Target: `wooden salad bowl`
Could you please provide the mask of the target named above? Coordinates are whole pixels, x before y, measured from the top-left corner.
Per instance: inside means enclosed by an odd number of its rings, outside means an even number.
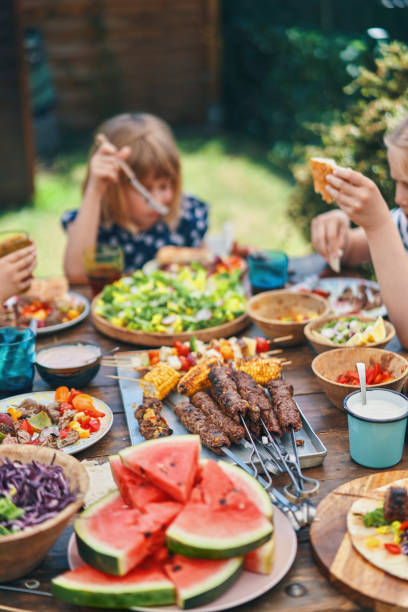
[[[320,319],[309,321],[305,327],[304,332],[307,339],[310,342],[317,353],[321,353],[330,349],[345,348],[362,348],[366,347],[379,348],[384,348],[395,336],[396,332],[394,326],[388,321],[384,320],[386,335],[382,341],[368,343],[359,347],[355,347],[343,345],[324,338],[316,338],[313,332],[315,331],[319,331],[325,323],[336,320],[347,315],[331,315]],[[376,319],[374,318],[357,315],[357,318],[362,321],[375,324]]]
[[[394,380],[373,385],[367,385],[368,388],[386,388],[401,391],[408,376],[408,361],[400,355],[393,352],[377,348],[354,347],[329,350],[321,353],[314,358],[311,365],[313,372],[317,378],[322,389],[333,404],[343,411],[343,400],[351,392],[358,390],[358,386],[339,383],[336,382],[337,377],[349,370],[356,370],[356,362],[364,362],[367,367],[371,367],[376,363],[380,363],[382,369],[387,369]]]
[[[185,342],[190,340],[193,336],[202,341],[207,342],[214,338],[219,338],[234,336],[250,324],[250,320],[246,312],[233,320],[214,327],[206,328],[189,332],[183,332],[170,334],[162,333],[147,332],[128,329],[113,325],[108,320],[95,313],[96,303],[100,296],[98,294],[93,300],[91,306],[91,316],[94,326],[101,332],[107,336],[114,339],[131,344],[155,347],[167,346],[171,345],[176,341]]]
[[[77,498],[68,505],[56,516],[36,526],[27,528],[9,535],[0,535],[0,582],[4,582],[18,578],[28,573],[40,563],[65,528],[72,517],[81,508],[87,490],[89,486],[89,478],[86,470],[77,459],[60,451],[45,447],[39,447],[31,445],[1,444],[0,449],[0,462],[6,458],[19,461],[24,464],[34,460],[46,465],[53,463],[62,467],[65,475],[69,481],[71,491],[77,491]]]
[[[312,294],[287,290],[274,290],[260,293],[252,297],[247,304],[247,313],[251,320],[259,327],[266,337],[272,340],[280,338],[287,338],[281,341],[276,341],[279,345],[288,346],[296,345],[306,341],[304,333],[304,329],[308,321],[300,322],[287,322],[278,320],[277,317],[295,313],[306,315],[311,312],[319,317],[315,321],[320,321],[322,317],[328,314],[330,308],[328,302],[322,297]]]

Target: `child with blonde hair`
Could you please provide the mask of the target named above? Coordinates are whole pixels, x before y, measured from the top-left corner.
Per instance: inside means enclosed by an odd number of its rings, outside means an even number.
[[[103,123],[95,134],[102,134],[105,138],[99,146],[96,142],[91,150],[87,173],[83,188],[83,199],[79,210],[69,211],[63,215],[62,222],[68,234],[64,263],[65,273],[71,282],[86,282],[83,258],[83,249],[98,244],[118,245],[123,248],[126,272],[141,267],[148,261],[154,258],[158,250],[165,245],[199,247],[208,228],[208,206],[196,198],[182,193],[181,166],[178,150],[169,126],[162,120],[150,114],[136,113],[116,116]],[[139,181],[150,193],[154,201],[167,207],[168,212],[162,216],[148,204],[143,196],[133,188],[120,166],[120,160],[126,161]]]
[[[342,262],[348,265],[357,265],[372,260],[381,290],[381,294],[391,320],[396,328],[399,339],[404,348],[408,348],[408,189],[408,117],[384,138],[387,149],[387,154],[391,175],[396,185],[395,202],[398,206],[390,211],[378,188],[374,182],[360,173],[347,168],[336,168],[327,177],[328,184],[326,188],[340,208],[317,216],[312,223],[312,241],[316,250],[328,260],[342,251]],[[351,228],[350,220],[360,227]]]

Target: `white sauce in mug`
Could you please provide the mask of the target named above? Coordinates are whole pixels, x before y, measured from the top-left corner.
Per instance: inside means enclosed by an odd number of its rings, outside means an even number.
[[[349,410],[354,414],[365,418],[383,421],[390,419],[401,417],[403,415],[407,412],[407,406],[400,406],[393,402],[382,399],[371,399],[367,398],[367,404],[363,406],[360,401],[348,405]]]
[[[37,363],[43,366],[54,369],[59,369],[82,366],[92,362],[99,356],[100,352],[98,348],[90,345],[82,345],[69,345],[50,348],[39,352],[37,356]]]

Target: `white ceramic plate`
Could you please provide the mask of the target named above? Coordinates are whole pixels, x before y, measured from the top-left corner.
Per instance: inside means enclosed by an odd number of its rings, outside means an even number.
[[[50,333],[64,330],[77,324],[84,320],[88,315],[90,311],[90,306],[89,302],[85,297],[80,294],[76,292],[70,291],[67,295],[73,302],[78,303],[84,306],[83,310],[79,316],[69,321],[56,324],[40,328],[37,329],[37,335],[44,335]]]
[[[274,507],[275,559],[271,575],[265,575],[244,571],[236,583],[220,597],[209,604],[193,608],[198,612],[215,612],[234,608],[258,597],[273,588],[287,573],[295,560],[297,549],[297,540],[296,535],[288,520],[280,510]],[[84,563],[78,553],[75,534],[71,535],[68,546],[68,561],[70,569],[75,569]],[[142,612],[158,611],[163,612],[179,612],[180,608],[174,604],[170,606],[136,607],[131,609]]]
[[[59,449],[68,454],[75,454],[91,446],[107,434],[111,427],[113,422],[113,413],[109,406],[101,400],[93,397],[93,401],[94,405],[97,410],[106,413],[101,419],[100,429],[96,432],[91,434],[89,438],[81,438],[74,444]],[[54,402],[55,391],[37,391],[8,397],[0,400],[0,412],[6,412],[11,407],[17,407],[24,399],[32,399],[40,403],[46,404]]]
[[[350,311],[350,307],[347,307],[347,302],[342,303],[337,300],[346,288],[350,287],[356,296],[359,285],[365,285],[369,298],[371,294],[371,289],[379,290],[378,283],[360,278],[337,277],[329,278],[319,278],[315,275],[306,278],[301,282],[289,288],[295,291],[309,290],[307,291],[321,290],[330,294],[328,298],[331,308],[335,315],[342,315]],[[383,304],[376,308],[368,310],[362,310],[357,313],[353,310],[353,314],[358,314],[369,317],[375,318],[379,316],[385,316],[387,313],[385,306]]]

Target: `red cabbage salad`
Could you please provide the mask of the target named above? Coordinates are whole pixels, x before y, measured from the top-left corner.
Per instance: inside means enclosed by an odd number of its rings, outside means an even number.
[[[7,535],[41,523],[56,516],[60,512],[70,503],[76,499],[76,493],[70,491],[69,482],[65,476],[61,466],[52,464],[46,465],[34,460],[27,464],[5,458],[0,464],[0,535]]]

